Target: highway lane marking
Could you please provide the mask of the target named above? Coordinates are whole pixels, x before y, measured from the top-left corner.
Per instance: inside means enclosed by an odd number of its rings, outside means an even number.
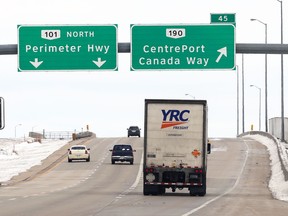
[[[96,168],[93,170],[91,172],[88,176],[90,177],[84,177],[83,179],[79,179],[79,181],[69,186],[61,187],[63,188],[53,189],[49,191],[41,192],[40,194],[36,194],[26,195],[21,198],[27,198],[37,196],[45,195],[49,193],[59,192],[60,191],[75,187],[80,184],[86,181],[99,169],[107,157],[108,157],[109,153],[106,153],[101,159],[96,162]],[[10,201],[16,200],[16,198],[14,199],[10,199]],[[14,188],[16,188],[15,186]]]
[[[213,148],[212,146],[212,152],[216,152],[216,151],[218,152],[221,151],[219,152],[224,151],[226,152],[227,151],[227,147],[220,147],[214,148],[216,147]]]
[[[80,184],[86,181],[99,169],[109,155],[109,152],[108,152],[100,159],[96,162],[96,166],[93,171],[92,169],[91,172],[88,176],[89,177],[84,177],[83,179],[79,179],[79,181],[74,184],[60,188],[48,191],[43,191],[38,194],[39,193],[35,194],[27,195],[22,196],[23,199],[31,197],[39,196],[43,196],[49,193],[59,192],[60,191],[75,187]],[[10,201],[14,201],[18,199],[16,198],[11,198],[7,200]],[[19,187],[13,186],[15,187],[9,187],[12,188],[21,188]],[[65,159],[65,158],[61,160],[64,161]],[[55,165],[55,167],[57,166],[59,165]]]
[[[117,201],[129,193],[136,188],[139,183],[141,178],[143,165],[144,156],[142,153],[142,155],[139,167],[138,173],[134,182],[128,189],[120,194],[115,198],[115,202]]]
[[[7,200],[12,201],[13,201],[17,199],[18,198],[11,198]]]
[[[246,147],[246,153],[245,160],[243,164],[240,172],[237,178],[235,183],[232,188],[231,188],[222,194],[204,203],[200,206],[180,216],[188,216],[196,212],[205,207],[211,203],[228,194],[234,190],[239,183],[240,179],[240,178],[242,175],[247,162],[248,157],[249,153],[249,148],[245,140],[243,140]]]

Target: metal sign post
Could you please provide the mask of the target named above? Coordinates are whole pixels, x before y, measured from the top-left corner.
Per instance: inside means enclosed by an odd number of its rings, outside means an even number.
[[[4,104],[4,98],[0,97],[0,130],[2,130],[5,126],[5,119]]]

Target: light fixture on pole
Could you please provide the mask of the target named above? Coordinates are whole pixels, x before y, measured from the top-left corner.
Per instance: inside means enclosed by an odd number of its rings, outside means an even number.
[[[268,87],[266,86],[268,86],[267,82],[268,84],[267,69],[267,54],[265,54],[265,132],[268,132],[268,104],[267,100],[268,96]],[[265,27],[265,44],[267,44],[267,23],[265,23],[258,19],[251,19],[251,21],[256,21],[264,25]]]
[[[185,96],[189,96],[193,98],[194,100],[195,98],[195,96],[193,96],[190,94],[186,93]]]
[[[261,131],[261,88],[257,86],[253,85],[250,85],[250,87],[254,87],[258,89],[259,91],[259,131]]]

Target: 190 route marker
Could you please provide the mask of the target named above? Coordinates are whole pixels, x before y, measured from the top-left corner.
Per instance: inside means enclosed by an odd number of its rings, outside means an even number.
[[[74,70],[118,70],[117,61],[118,46],[117,41],[117,25],[92,26],[88,25],[80,26],[67,25],[61,26],[52,26],[48,25],[40,26],[34,26],[20,25],[18,28],[18,71],[38,71],[63,70],[67,71]]]
[[[199,70],[214,69],[223,70],[227,69],[232,70],[235,68],[235,26],[228,24],[223,25],[217,24],[215,25],[211,24],[209,25],[160,25],[131,25],[131,70],[190,70],[195,69]]]

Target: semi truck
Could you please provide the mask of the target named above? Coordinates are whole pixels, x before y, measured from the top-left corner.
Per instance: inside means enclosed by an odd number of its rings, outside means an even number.
[[[187,188],[191,196],[205,196],[206,192],[207,160],[207,156],[211,151],[211,145],[208,140],[207,133],[207,100],[179,100],[157,99],[145,99],[144,134],[144,150],[143,173],[143,195],[160,195],[165,193],[167,189],[171,189],[173,193],[177,189],[181,190]]]

